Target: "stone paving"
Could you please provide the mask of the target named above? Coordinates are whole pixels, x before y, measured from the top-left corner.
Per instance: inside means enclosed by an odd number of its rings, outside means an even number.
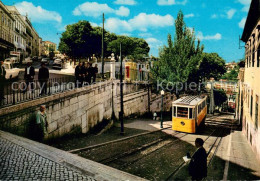
[[[9,141],[5,139],[0,137],[0,180],[88,180],[90,181],[95,180],[94,178],[81,174],[62,165],[41,156],[24,148]]]

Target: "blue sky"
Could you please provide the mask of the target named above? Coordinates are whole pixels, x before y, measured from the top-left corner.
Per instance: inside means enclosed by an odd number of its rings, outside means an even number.
[[[166,43],[168,33],[174,35],[174,21],[179,10],[182,10],[185,16],[185,21],[187,26],[195,29],[196,37],[200,39],[205,47],[205,52],[216,52],[228,62],[233,61],[237,61],[244,57],[244,49],[238,49],[238,38],[242,33],[251,0],[144,0],[140,1],[134,0],[57,0],[30,0],[26,1],[18,0],[1,0],[5,5],[15,5],[22,15],[27,13],[40,37],[44,40],[52,41],[58,44],[60,35],[65,29],[66,25],[78,22],[80,20],[86,20],[92,23],[93,26],[100,26],[102,22],[102,13],[105,12],[105,28],[110,31],[119,34],[143,38],[148,42],[151,49],[150,54],[158,56],[158,48]]]

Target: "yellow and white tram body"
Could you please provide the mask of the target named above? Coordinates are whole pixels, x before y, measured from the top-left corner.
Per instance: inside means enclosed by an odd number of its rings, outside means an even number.
[[[184,132],[189,133],[195,133],[198,127],[199,126],[205,123],[205,120],[207,112],[207,105],[206,101],[207,97],[191,96],[186,96],[177,100],[172,103],[172,129],[176,131]]]

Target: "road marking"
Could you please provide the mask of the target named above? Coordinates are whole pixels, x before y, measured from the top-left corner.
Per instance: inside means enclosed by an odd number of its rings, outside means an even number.
[[[231,126],[229,141],[227,155],[227,159],[225,165],[224,173],[223,178],[222,180],[226,181],[228,176],[229,165],[230,159],[231,146],[232,134],[232,128]]]

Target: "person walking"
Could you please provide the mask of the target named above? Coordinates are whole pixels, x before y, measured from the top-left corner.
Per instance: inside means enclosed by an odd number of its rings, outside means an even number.
[[[96,63],[95,66],[93,69],[93,83],[97,82],[96,81],[96,77],[98,72],[98,65]]]
[[[90,85],[91,83],[91,74],[90,63],[87,63],[86,71],[86,75],[85,80],[87,83],[87,85]]]
[[[44,105],[41,105],[39,110],[36,115],[36,127],[35,132],[36,140],[41,142],[43,141],[45,136],[47,133],[48,124],[47,119],[46,108]]]
[[[192,180],[196,180],[197,181],[201,180],[207,176],[207,154],[204,148],[203,147],[204,141],[200,138],[196,138],[195,143],[195,147],[196,145],[197,149],[193,156],[192,155],[191,160],[189,164],[189,173],[192,178]]]
[[[29,87],[30,85],[30,89],[28,89],[33,91],[34,88],[33,83],[34,78],[35,74],[35,70],[31,63],[27,63],[27,65],[25,69],[24,78],[24,79],[26,83],[26,88],[24,90],[24,94]]]
[[[79,87],[82,87],[83,81],[83,73],[82,62],[80,62],[79,65],[76,66],[75,71],[76,85],[77,89]]]
[[[0,61],[0,105],[2,105],[5,98],[4,95],[4,88],[6,80],[6,71],[4,66],[4,62],[2,61]]]
[[[46,95],[47,93],[47,84],[49,77],[49,71],[47,67],[46,67],[44,62],[43,64],[42,62],[41,67],[39,70],[38,79],[40,83],[40,95]]]

